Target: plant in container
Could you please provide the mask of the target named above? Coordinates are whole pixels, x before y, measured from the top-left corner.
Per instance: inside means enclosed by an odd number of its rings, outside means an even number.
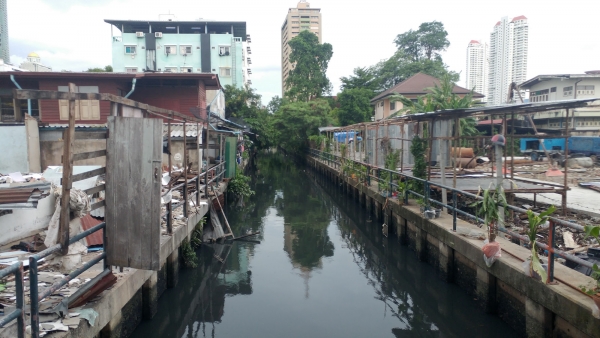
[[[595,318],[600,318],[600,268],[597,264],[593,264],[592,271],[590,276],[594,279],[596,285],[586,287],[584,286],[580,286],[581,291],[591,296],[594,301],[596,308],[592,311]],[[594,226],[586,225],[584,228],[586,233],[586,237],[592,237],[596,239],[597,243],[600,243],[600,226]]]
[[[507,203],[503,187],[499,185],[496,189],[492,189],[492,184],[490,184],[489,188],[484,190],[482,195],[483,199],[472,203],[471,206],[476,208],[477,215],[484,218],[485,225],[488,231],[488,239],[482,248],[484,261],[488,267],[491,267],[494,262],[501,256],[501,251],[500,244],[495,240],[498,232],[498,225],[503,218],[502,217],[506,212],[506,207]]]
[[[531,254],[530,261],[525,262],[524,268],[529,268],[529,275],[535,278],[539,278],[545,284],[547,280],[547,273],[541,262],[537,251],[536,242],[538,228],[547,222],[551,214],[557,209],[553,206],[550,206],[547,210],[537,215],[532,210],[527,210],[528,219],[529,223],[527,231],[527,237],[529,238],[531,247]]]

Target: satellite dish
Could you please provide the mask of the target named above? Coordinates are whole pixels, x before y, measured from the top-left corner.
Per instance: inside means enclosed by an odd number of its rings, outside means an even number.
[[[494,145],[505,146],[505,138],[504,136],[500,134],[497,134],[493,136],[491,140]]]

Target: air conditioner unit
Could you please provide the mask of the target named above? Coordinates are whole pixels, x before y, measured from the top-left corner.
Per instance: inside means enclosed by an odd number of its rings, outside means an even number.
[[[155,32],[155,38],[162,38],[163,34],[162,32]]]
[[[136,37],[140,38],[144,37],[144,32],[136,32]]]

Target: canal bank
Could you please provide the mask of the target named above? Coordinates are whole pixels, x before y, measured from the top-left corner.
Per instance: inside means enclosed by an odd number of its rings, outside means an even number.
[[[133,337],[317,337],[476,337],[482,335],[482,328],[486,328],[488,337],[514,337],[518,334],[496,317],[480,311],[475,300],[456,285],[439,280],[433,267],[419,261],[406,246],[402,246],[394,239],[383,236],[380,227],[376,227],[372,216],[328,181],[280,155],[260,155],[251,186],[257,193],[243,205],[232,203],[225,208],[231,225],[235,233],[261,232],[257,242],[238,242],[203,246],[198,252],[201,257],[198,268],[182,270],[178,287],[166,291],[160,300],[157,315],[150,321],[144,321],[134,333]]]
[[[600,337],[600,321],[591,316],[592,299],[577,290],[577,286],[588,284],[591,279],[559,264],[556,265],[555,274],[558,283],[554,285],[545,285],[525,275],[521,266],[530,254],[529,250],[514,244],[502,238],[498,239],[503,249],[502,258],[489,269],[484,263],[481,250],[482,241],[459,236],[453,231],[452,216],[445,215],[433,220],[425,219],[421,214],[418,205],[413,201],[408,205],[402,205],[395,199],[387,199],[378,192],[376,187],[366,186],[353,179],[341,174],[339,170],[316,158],[308,156],[307,160],[311,168],[338,186],[373,214],[375,219],[373,226],[380,231],[385,229],[382,224],[389,225],[389,236],[393,236],[413,250],[419,259],[429,263],[439,270],[439,274],[443,280],[455,283],[477,300],[484,311],[497,315],[523,336],[538,337],[556,336],[577,337]],[[458,220],[460,227],[479,229],[474,225]]]

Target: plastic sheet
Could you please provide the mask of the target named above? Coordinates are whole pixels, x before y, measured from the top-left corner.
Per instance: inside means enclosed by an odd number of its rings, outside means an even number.
[[[489,243],[486,239],[482,248],[483,254],[483,258],[485,262],[487,267],[491,267],[495,261],[501,257],[501,248],[499,243],[497,242],[493,242]]]

